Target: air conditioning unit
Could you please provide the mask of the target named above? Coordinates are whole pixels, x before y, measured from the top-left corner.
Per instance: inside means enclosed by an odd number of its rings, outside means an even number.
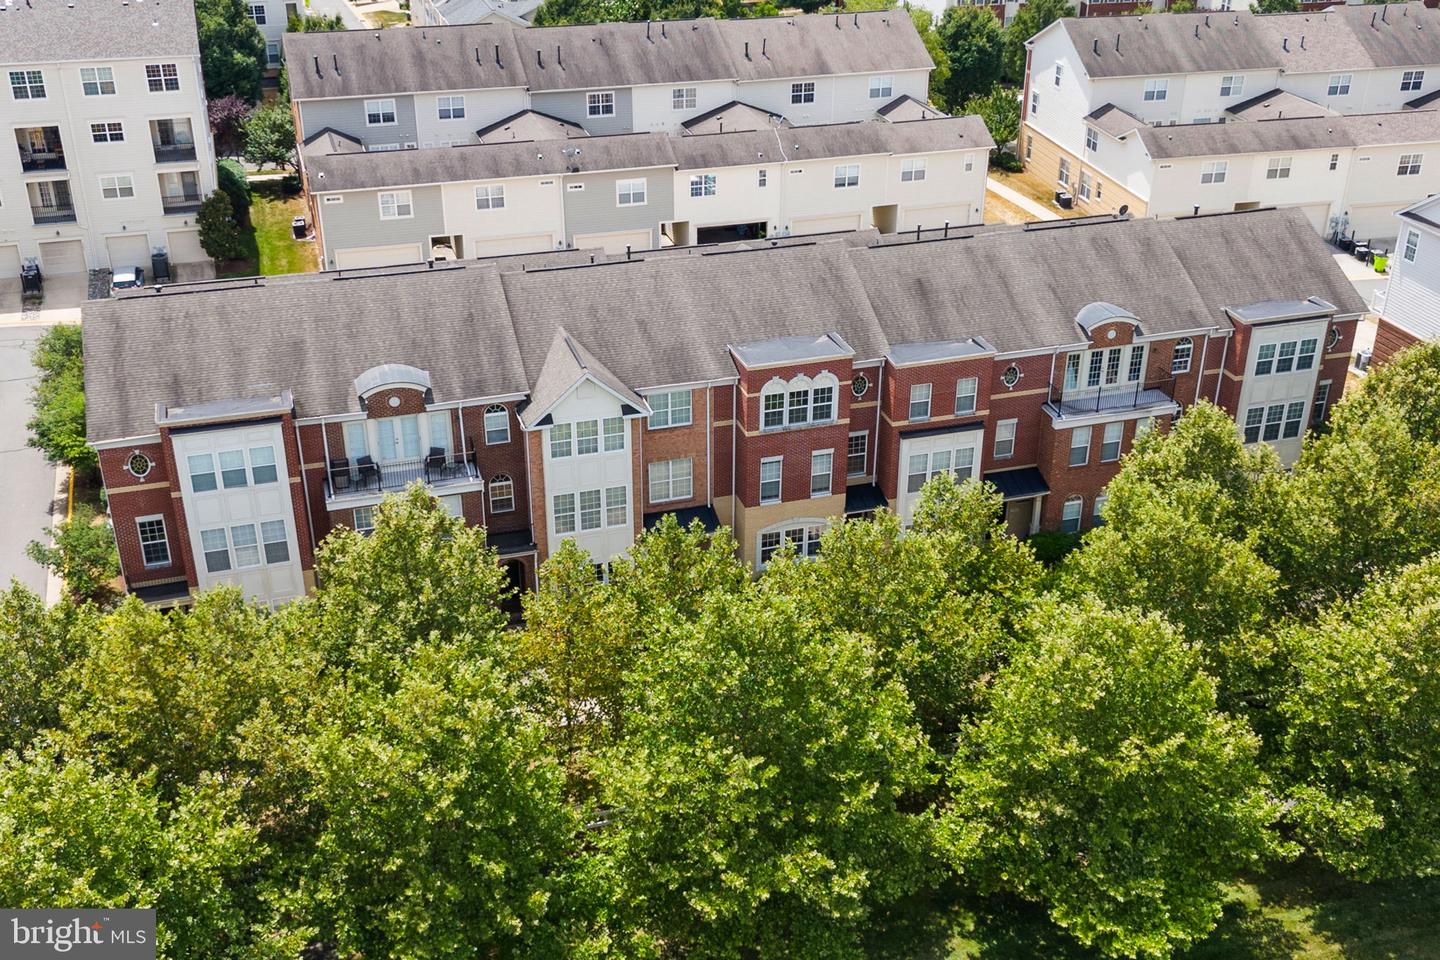
[[[1370,365],[1372,357],[1372,350],[1368,349],[1362,349],[1356,353],[1354,360],[1354,367],[1359,371],[1367,371]]]

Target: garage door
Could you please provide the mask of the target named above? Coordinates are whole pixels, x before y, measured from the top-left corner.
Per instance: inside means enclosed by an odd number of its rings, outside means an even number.
[[[1393,249],[1395,240],[1400,232],[1399,220],[1395,217],[1395,212],[1407,204],[1393,204],[1352,206],[1349,212],[1349,229],[1353,230],[1357,239],[1367,240],[1389,249]]]
[[[551,233],[500,238],[465,238],[465,255],[469,258],[479,258],[509,254],[543,252],[551,250],[554,245]]]
[[[610,254],[623,254],[628,246],[633,251],[650,249],[655,245],[651,230],[646,229],[606,233],[580,234],[574,235],[574,247],[578,249],[591,249],[600,248]]]
[[[19,277],[21,262],[18,245],[0,246],[0,279],[10,279]]]
[[[843,231],[849,231],[859,229],[859,213],[840,216],[797,218],[793,221],[792,234],[810,234]]]
[[[384,246],[342,249],[335,252],[335,266],[339,269],[354,269],[421,262],[423,258],[419,244],[400,244]]]
[[[939,205],[905,208],[899,222],[900,231],[913,230],[918,226],[925,229],[942,228],[947,221],[953,226],[962,226],[971,222],[971,208],[965,204],[943,204]]]
[[[199,263],[210,259],[205,253],[200,243],[198,230],[186,230],[167,232],[167,250],[170,262],[174,264]]]
[[[42,271],[47,275],[52,276],[83,273],[87,270],[82,243],[80,240],[42,242],[40,246]]]
[[[107,237],[105,241],[112,271],[138,267],[142,267],[148,272],[150,268],[150,248],[147,235],[131,235],[119,237]]]

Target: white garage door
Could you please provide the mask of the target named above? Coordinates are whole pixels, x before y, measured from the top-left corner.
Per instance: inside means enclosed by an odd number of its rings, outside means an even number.
[[[170,262],[176,264],[199,263],[210,259],[205,253],[200,243],[198,230],[184,230],[167,232],[167,250]]]
[[[150,269],[150,247],[146,234],[116,237],[107,237],[105,241],[112,271],[138,267],[144,268],[148,273]]]
[[[917,226],[927,230],[943,228],[947,221],[953,226],[962,226],[971,222],[971,208],[965,204],[943,204],[937,205],[905,208],[899,222],[899,231],[914,230]]]
[[[1357,239],[1370,241],[1374,244],[1391,249],[1400,231],[1399,221],[1394,214],[1406,204],[1385,204],[1381,205],[1360,205],[1351,207],[1349,214],[1349,229],[1353,230]]]
[[[792,234],[811,234],[854,230],[859,229],[859,214],[848,214],[850,215],[797,218],[793,221]]]
[[[538,234],[500,238],[466,238],[464,251],[467,258],[479,258],[511,254],[543,252],[551,250],[554,245],[551,233]]]
[[[354,269],[412,263],[417,263],[423,259],[419,244],[401,244],[384,246],[342,249],[335,252],[335,266],[339,269]]]
[[[1329,213],[1330,205],[1326,203],[1301,205],[1297,208],[1303,211],[1316,231],[1323,236],[1328,236],[1330,231],[1329,224]]]
[[[18,245],[0,246],[0,279],[13,279],[19,276],[21,264]]]
[[[578,249],[591,249],[600,248],[610,254],[624,254],[627,246],[633,251],[650,249],[654,244],[651,231],[644,229],[606,233],[578,234],[574,236],[574,247]]]
[[[82,273],[86,272],[87,268],[81,240],[62,241],[42,242],[40,245],[42,269],[45,275],[53,276]]]

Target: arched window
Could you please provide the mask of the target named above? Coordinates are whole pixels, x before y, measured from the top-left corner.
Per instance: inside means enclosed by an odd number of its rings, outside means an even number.
[[[495,404],[487,407],[484,413],[484,421],[485,441],[487,445],[493,445],[506,443],[510,441],[509,418],[508,410],[503,405]]]
[[[514,510],[514,488],[512,479],[509,475],[499,474],[491,478],[489,484],[490,510],[492,514],[497,513],[510,512]]]
[[[1077,494],[1066,499],[1063,506],[1061,525],[1062,532],[1073,533],[1079,533],[1083,511],[1083,498]]]
[[[762,416],[761,423],[762,429],[776,429],[784,426],[786,422],[786,384],[782,381],[775,379],[766,384],[762,391]]]
[[[820,548],[820,540],[828,522],[821,519],[796,519],[762,530],[757,536],[757,567],[762,570],[787,541],[793,544],[798,558],[812,558],[818,555]]]
[[[1193,350],[1193,339],[1185,336],[1176,342],[1172,356],[1172,375],[1186,373],[1190,369]]]
[[[811,389],[811,422],[824,423],[834,420],[836,416],[836,397],[838,381],[832,374],[822,373],[815,380]]]

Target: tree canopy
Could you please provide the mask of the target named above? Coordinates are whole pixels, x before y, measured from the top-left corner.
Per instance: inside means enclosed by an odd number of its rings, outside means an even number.
[[[207,100],[216,100],[233,95],[252,105],[260,99],[262,75],[266,61],[265,42],[257,26],[251,19],[244,0],[196,0],[195,10]]]

